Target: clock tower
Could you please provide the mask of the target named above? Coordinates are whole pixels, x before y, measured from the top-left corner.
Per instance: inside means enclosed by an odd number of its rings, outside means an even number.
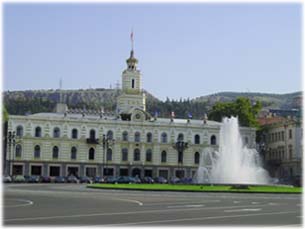
[[[146,99],[145,95],[142,90],[141,81],[141,75],[140,70],[137,69],[138,60],[135,57],[133,47],[130,53],[130,57],[126,61],[127,65],[127,69],[124,70],[122,74],[122,94],[118,97],[117,104],[117,110],[118,114],[123,115],[127,115],[132,113],[134,109],[141,110],[145,112],[146,108]]]

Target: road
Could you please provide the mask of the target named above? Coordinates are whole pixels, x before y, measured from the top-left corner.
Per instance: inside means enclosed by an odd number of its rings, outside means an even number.
[[[4,225],[34,225],[38,226],[47,225],[53,226],[57,225],[92,226],[96,225],[119,226],[155,226],[159,225],[166,226],[185,226],[189,225],[198,226],[259,226],[270,225],[287,226],[301,226],[302,218],[302,196],[295,194],[247,194],[225,193],[205,193],[138,191],[114,190],[105,190],[87,189],[86,185],[76,184],[4,184],[3,188],[4,194]]]

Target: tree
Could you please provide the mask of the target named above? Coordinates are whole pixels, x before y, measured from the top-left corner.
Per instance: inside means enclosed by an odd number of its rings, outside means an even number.
[[[262,106],[261,102],[258,101],[252,104],[251,103],[250,99],[243,97],[239,97],[233,102],[217,102],[212,108],[212,109],[208,114],[209,119],[217,121],[222,121],[222,118],[227,117],[236,116],[234,117],[238,116],[240,125],[244,126],[253,127],[258,127],[258,123],[256,119],[256,117]]]

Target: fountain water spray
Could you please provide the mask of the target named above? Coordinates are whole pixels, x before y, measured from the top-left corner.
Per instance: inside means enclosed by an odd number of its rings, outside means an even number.
[[[256,150],[247,148],[243,143],[239,130],[238,119],[234,117],[230,118],[224,118],[222,124],[220,131],[219,152],[215,151],[211,148],[205,148],[201,154],[200,164],[196,174],[196,178],[197,183],[215,183],[238,184],[268,184],[270,179],[267,171],[262,168],[260,156]]]

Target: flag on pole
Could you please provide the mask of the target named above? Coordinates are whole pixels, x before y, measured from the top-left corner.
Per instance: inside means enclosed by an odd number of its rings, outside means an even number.
[[[130,35],[130,36],[132,48],[133,51],[134,47],[134,40],[133,36],[134,36],[133,32],[133,28]]]
[[[131,40],[133,43],[133,30],[130,35]]]

